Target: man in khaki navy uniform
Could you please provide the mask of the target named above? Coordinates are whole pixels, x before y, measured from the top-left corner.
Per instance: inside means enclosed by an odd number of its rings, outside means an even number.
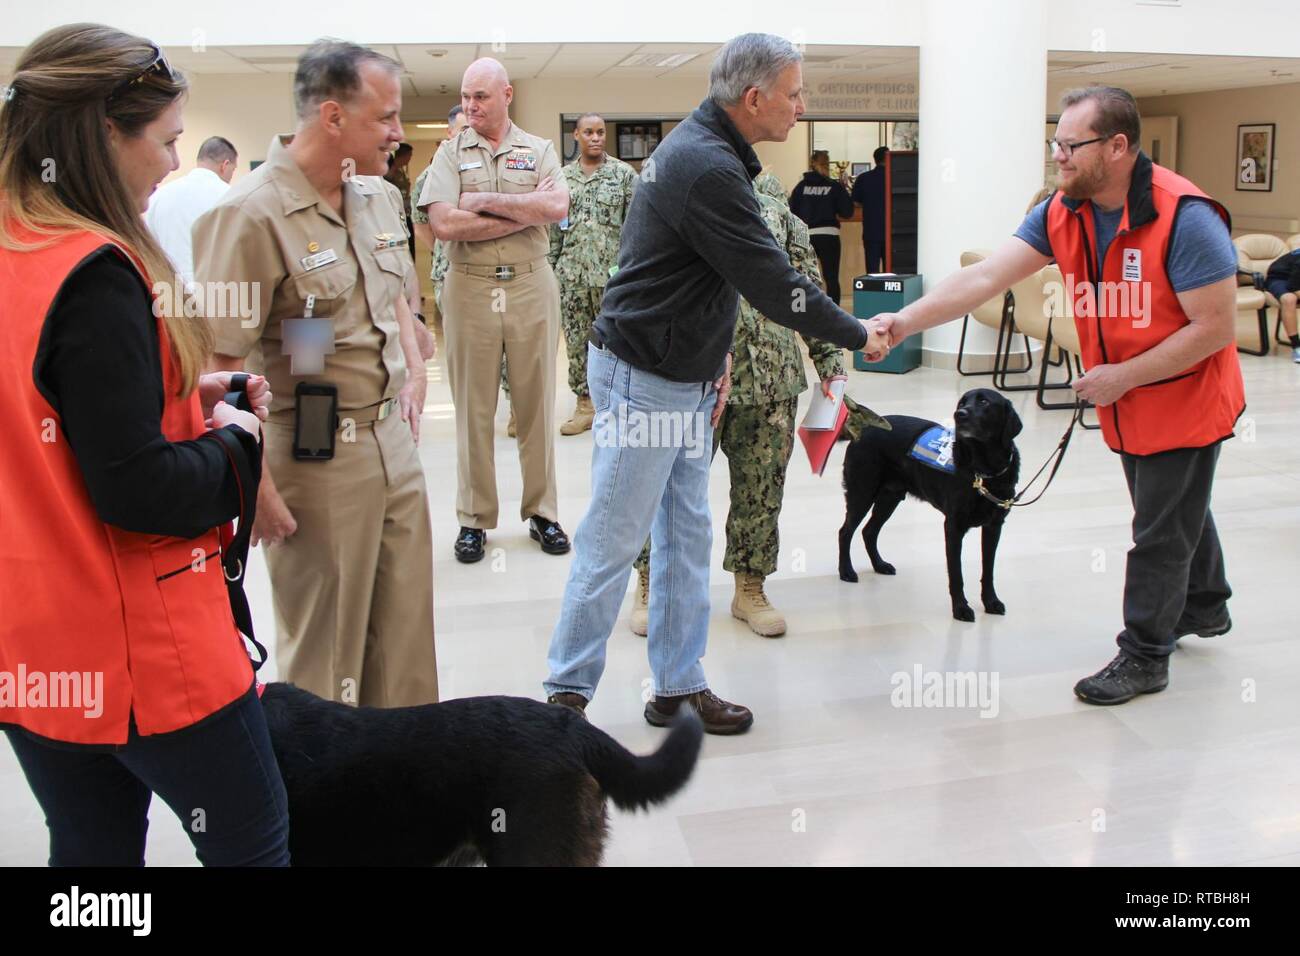
[[[273,139],[265,163],[235,186],[194,228],[197,281],[254,283],[255,322],[210,314],[216,335],[216,366],[239,369],[247,356],[266,373],[273,395],[253,540],[264,548],[273,586],[280,677],[327,698],[375,706],[411,705],[438,700],[433,623],[432,548],[426,490],[416,447],[426,379],[403,286],[411,265],[399,196],[380,178],[393,145],[400,140],[400,66],[355,44],[318,40],[300,59],[294,87],[300,125],[290,142]],[[296,388],[304,383],[338,389],[334,458],[302,461],[295,457]],[[321,319],[324,338],[314,356],[300,345],[286,320]],[[338,76],[353,78],[339,89]]]
[[[435,236],[446,244],[449,267],[443,290],[447,369],[456,413],[459,531],[455,544],[456,559],[467,564],[484,556],[485,531],[497,526],[498,506],[494,461],[494,422],[503,353],[507,362],[516,419],[523,488],[520,517],[529,522],[529,534],[549,554],[565,554],[571,545],[558,522],[554,453],[554,399],[559,326],[559,288],[548,260],[548,226],[568,215],[568,196],[556,151],[551,141],[525,133],[511,122],[507,111],[514,93],[503,65],[488,57],[471,63],[462,80],[462,101],[470,126],[438,150],[416,205],[426,211]]]

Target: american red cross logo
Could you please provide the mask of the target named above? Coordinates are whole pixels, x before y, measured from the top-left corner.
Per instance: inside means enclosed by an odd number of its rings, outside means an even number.
[[[1130,250],[1127,255],[1127,259],[1130,264],[1134,263],[1136,260],[1136,253]]]

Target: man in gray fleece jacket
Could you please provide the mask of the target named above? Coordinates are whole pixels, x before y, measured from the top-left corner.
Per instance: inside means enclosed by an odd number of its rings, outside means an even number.
[[[889,334],[840,310],[817,286],[796,271],[763,222],[751,181],[762,169],[751,143],[785,140],[803,111],[801,57],[788,41],[767,34],[746,34],[728,41],[711,68],[709,97],[672,132],[644,164],[623,231],[617,270],[607,287],[588,347],[588,380],[595,409],[591,504],[575,536],[575,554],[548,656],[547,700],[582,711],[594,694],[605,663],[605,646],[621,606],[631,565],[649,533],[653,548],[648,652],[655,688],[644,715],[653,726],[669,723],[684,700],[698,712],[708,733],[742,734],[754,721],[748,708],[722,700],[710,690],[700,662],[707,644],[711,531],[707,483],[713,432],[729,392],[730,354],[740,293],[770,320],[879,360],[889,350]]]

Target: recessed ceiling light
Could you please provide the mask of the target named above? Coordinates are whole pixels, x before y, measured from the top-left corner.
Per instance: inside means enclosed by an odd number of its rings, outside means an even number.
[[[694,53],[677,53],[673,54],[653,53],[631,54],[615,66],[620,67],[674,68],[695,58],[700,54]]]
[[[444,122],[440,123],[419,123],[415,124],[416,128],[425,129],[444,129],[448,128],[449,123]]]
[[[427,49],[425,52],[430,56],[436,58],[446,57],[448,51],[444,49]]]

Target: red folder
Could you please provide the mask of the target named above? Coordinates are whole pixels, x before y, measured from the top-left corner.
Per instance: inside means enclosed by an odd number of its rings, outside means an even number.
[[[835,445],[849,414],[848,402],[841,401],[834,428],[828,429],[811,429],[801,426],[797,430],[807,454],[814,474],[819,476],[823,474],[832,449]]]

